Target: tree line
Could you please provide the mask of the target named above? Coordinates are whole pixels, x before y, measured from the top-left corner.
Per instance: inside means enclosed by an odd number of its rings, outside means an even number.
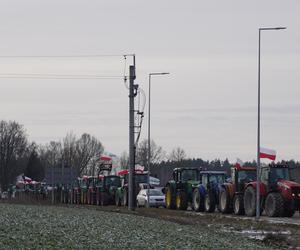
[[[73,168],[77,175],[93,173],[95,172],[100,160],[100,156],[104,150],[102,143],[95,137],[89,134],[85,133],[78,138],[73,133],[69,133],[60,141],[52,141],[44,145],[39,145],[34,142],[29,142],[27,133],[22,125],[14,121],[0,121],[0,184],[1,190],[7,190],[9,184],[14,183],[15,179],[18,175],[23,174],[37,181],[42,181],[45,175],[45,170],[49,167],[58,167]]]
[[[24,173],[27,176],[35,180],[40,181],[44,179],[46,169],[50,167],[73,168],[75,174],[79,176],[84,174],[91,175],[95,175],[100,162],[100,155],[104,152],[104,148],[99,139],[87,133],[85,133],[78,137],[71,132],[66,135],[61,141],[51,141],[42,146],[34,142],[29,142],[27,133],[23,126],[14,121],[2,121],[0,123],[0,184],[1,190],[7,190],[9,184],[14,182],[17,176]],[[210,170],[217,170],[221,169],[228,171],[232,165],[226,158],[224,161],[218,159],[211,161],[205,161],[200,158],[196,159],[191,159],[187,157],[185,150],[180,147],[174,148],[170,153],[166,153],[161,146],[157,145],[152,139],[150,145],[150,158],[151,166],[156,168],[195,167],[200,167]],[[143,165],[147,171],[148,163],[148,140],[143,140],[137,145],[136,152],[136,164]],[[300,182],[300,162],[291,160],[287,162],[293,170],[295,176]],[[128,168],[128,153],[125,151],[120,157],[120,164],[123,169]],[[256,166],[256,161],[245,162],[245,166]]]

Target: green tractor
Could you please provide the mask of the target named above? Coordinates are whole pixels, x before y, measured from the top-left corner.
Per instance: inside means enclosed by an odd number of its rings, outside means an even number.
[[[126,170],[123,170],[118,173],[118,176],[120,176],[122,180],[122,185],[117,189],[115,197],[115,204],[118,206],[122,206],[120,205],[127,206],[128,204],[128,186],[129,176],[129,172],[126,168]],[[135,181],[134,190],[134,196],[135,198],[143,186],[144,189],[145,188],[147,187],[148,177],[148,172],[140,171],[136,170],[135,173],[134,177]]]
[[[189,203],[192,203],[193,193],[200,183],[200,169],[194,168],[175,168],[173,171],[173,179],[168,182],[165,188],[165,196],[166,208],[171,209],[186,210]]]
[[[99,176],[96,182],[94,192],[93,192],[95,195],[93,201],[93,205],[95,203],[98,205],[110,205],[115,203],[115,198],[117,190],[121,187],[121,180],[120,176],[114,175],[110,175],[106,176],[100,175],[102,176]]]

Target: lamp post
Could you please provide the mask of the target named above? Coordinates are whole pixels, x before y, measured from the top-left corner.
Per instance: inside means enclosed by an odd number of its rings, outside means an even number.
[[[257,188],[256,197],[256,219],[258,220],[260,216],[260,65],[261,45],[261,31],[274,30],[282,30],[287,28],[285,27],[268,27],[264,28],[259,28],[259,39],[258,58],[258,118],[257,137],[257,183],[256,190]]]
[[[149,193],[150,185],[150,159],[151,155],[150,136],[150,106],[151,88],[151,77],[155,75],[165,75],[170,74],[167,72],[158,72],[154,73],[149,73],[149,81],[148,106],[148,158],[147,164],[148,162],[148,171],[147,194],[147,204],[149,208],[149,201],[150,197]]]

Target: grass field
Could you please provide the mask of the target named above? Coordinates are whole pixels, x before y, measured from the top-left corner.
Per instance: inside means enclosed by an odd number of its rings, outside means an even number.
[[[227,249],[231,248],[236,249],[272,249],[281,248],[281,246],[266,243],[248,238],[242,235],[225,232],[215,227],[204,227],[200,225],[184,225],[179,223],[153,218],[139,216],[132,214],[123,214],[112,212],[107,212],[84,208],[72,207],[64,207],[29,205],[5,204],[0,204],[0,249]]]

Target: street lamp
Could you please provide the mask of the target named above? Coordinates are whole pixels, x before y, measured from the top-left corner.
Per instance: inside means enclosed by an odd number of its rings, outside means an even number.
[[[167,72],[157,72],[153,73],[149,73],[149,85],[148,108],[148,162],[147,160],[148,166],[148,175],[147,192],[147,204],[149,208],[150,194],[149,196],[150,182],[150,159],[151,155],[150,140],[150,105],[151,87],[151,77],[155,75],[165,75],[170,74]]]
[[[264,28],[259,28],[259,41],[258,60],[258,119],[257,138],[257,185],[256,190],[257,188],[256,197],[256,219],[258,220],[260,216],[260,59],[261,35],[261,31],[274,30],[283,30],[287,28],[285,27],[268,27]]]

